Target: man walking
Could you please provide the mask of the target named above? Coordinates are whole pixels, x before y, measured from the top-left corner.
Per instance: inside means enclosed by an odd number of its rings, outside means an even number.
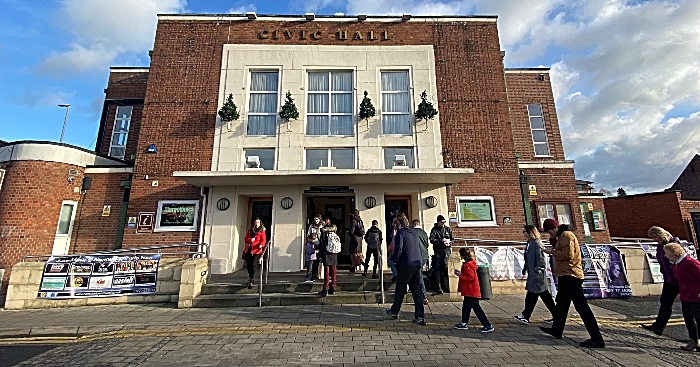
[[[554,259],[554,273],[558,278],[556,305],[553,324],[551,328],[539,327],[544,332],[561,340],[571,302],[573,302],[575,308],[582,320],[591,338],[580,343],[581,347],[594,348],[604,348],[605,344],[596,320],[585,298],[582,287],[584,276],[582,265],[582,257],[578,241],[574,234],[569,230],[568,225],[559,225],[555,219],[546,219],[543,224],[543,229],[550,234],[550,238],[556,238],[555,248],[544,251],[550,253]]]
[[[435,279],[437,283],[437,290],[435,294],[443,294],[442,283],[443,277],[446,273],[448,256],[447,251],[450,247],[454,239],[451,229],[449,228],[443,215],[438,215],[436,222],[430,233],[429,239],[433,246],[434,254],[433,267],[432,271],[435,275]]]
[[[422,271],[429,258],[428,246],[429,246],[428,234],[422,229],[420,221],[417,219],[412,220],[412,227],[418,238],[421,246],[420,247],[422,258],[422,263],[420,276],[420,280],[421,288],[423,295],[423,304],[426,305],[428,304],[426,288],[425,289],[424,279]]]
[[[424,314],[423,298],[420,286],[421,269],[422,259],[419,240],[414,230],[409,227],[408,219],[404,216],[399,216],[397,221],[398,229],[394,239],[395,247],[390,259],[394,264],[397,270],[397,275],[394,302],[391,308],[383,310],[385,315],[394,319],[398,318],[400,310],[406,290],[406,286],[408,285],[412,294],[415,306],[415,310],[413,322],[419,325],[426,325]]]

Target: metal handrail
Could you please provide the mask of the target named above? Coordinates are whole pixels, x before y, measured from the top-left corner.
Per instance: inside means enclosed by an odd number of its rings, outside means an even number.
[[[527,243],[524,241],[497,240],[475,239],[455,238],[455,241],[463,241],[465,245],[453,245],[452,248],[463,248],[486,247],[524,247]],[[635,241],[617,242],[612,242],[607,245],[612,245],[618,248],[628,248],[639,249],[641,245],[650,245],[657,246],[656,242],[647,239],[643,242],[644,239],[638,238],[640,239],[625,239],[628,240],[633,240]],[[470,242],[482,243],[486,245],[467,245]],[[550,247],[549,243],[544,243],[544,247]],[[592,244],[595,245],[605,245],[607,244]],[[624,238],[616,238],[620,240]]]
[[[266,255],[271,244],[273,240],[269,240],[265,247],[259,259],[260,271],[259,294],[259,307],[262,307],[263,279],[263,275],[268,268],[269,270],[269,259],[266,259]],[[267,284],[267,275],[265,275],[265,284]]]
[[[52,256],[99,256],[112,255],[124,253],[145,252],[151,250],[159,250],[151,254],[186,255],[192,255],[192,258],[208,257],[208,244],[204,243],[201,244],[197,243],[183,243],[181,244],[174,244],[151,246],[131,248],[125,248],[112,250],[87,253],[80,253],[61,255],[27,255],[22,258],[21,262],[25,262],[26,259],[35,258],[48,258]],[[192,247],[197,246],[199,251],[164,252],[161,252],[162,249],[182,247]]]

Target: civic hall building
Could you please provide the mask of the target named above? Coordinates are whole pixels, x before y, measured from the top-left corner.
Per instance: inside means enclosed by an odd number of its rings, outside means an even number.
[[[149,68],[111,67],[95,152],[58,143],[25,141],[3,143],[0,154],[5,175],[0,192],[0,227],[6,231],[0,239],[0,267],[8,269],[25,255],[75,253],[185,242],[209,243],[212,274],[225,274],[241,269],[245,230],[253,218],[261,217],[271,240],[270,264],[272,272],[296,272],[304,267],[303,248],[307,227],[315,214],[330,215],[345,243],[342,255],[347,255],[351,210],[358,209],[367,228],[375,218],[385,234],[392,209],[401,209],[429,230],[440,213],[449,218],[456,237],[468,239],[521,240],[522,226],[552,218],[572,225],[583,242],[593,229],[587,212],[594,207],[578,197],[572,161],[566,161],[547,68],[505,69],[495,16],[438,17],[384,16],[265,16],[249,13],[245,15],[160,15]],[[241,116],[235,121],[222,121],[216,114],[230,95]],[[423,91],[438,113],[432,120],[415,120]],[[299,119],[283,120],[278,115],[289,94],[299,112]],[[377,112],[371,119],[358,118],[365,92]],[[601,243],[610,239],[606,231],[594,233]]]

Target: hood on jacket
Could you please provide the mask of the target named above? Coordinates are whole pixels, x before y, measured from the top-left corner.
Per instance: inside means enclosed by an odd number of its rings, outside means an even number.
[[[377,227],[373,226],[371,227],[366,231],[369,232],[380,232],[380,229]]]

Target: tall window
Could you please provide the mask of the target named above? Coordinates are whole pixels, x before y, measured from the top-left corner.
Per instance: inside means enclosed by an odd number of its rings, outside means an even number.
[[[354,161],[354,149],[350,148],[343,148],[339,149],[306,149],[306,170],[318,169],[321,167],[334,167],[338,169],[354,169],[355,166]]]
[[[133,106],[118,106],[116,114],[115,121],[110,143],[109,156],[119,159],[124,159],[131,117]]]
[[[250,103],[248,113],[247,135],[251,135],[274,136],[277,116],[278,92],[278,72],[251,72]]]
[[[415,168],[414,165],[413,148],[384,148],[384,154],[385,168],[390,169],[394,166],[394,160],[396,155],[401,155],[405,156],[405,165],[410,168]]]
[[[381,111],[383,131],[384,134],[399,134],[406,135],[411,134],[410,117],[409,76],[407,71],[399,72],[381,72],[381,99],[382,104]]]
[[[353,72],[309,72],[308,77],[309,86],[307,116],[307,135],[353,135],[352,121],[353,109]]]
[[[541,104],[528,104],[527,106],[532,137],[536,156],[549,156],[550,154],[544,122],[542,108]]]

